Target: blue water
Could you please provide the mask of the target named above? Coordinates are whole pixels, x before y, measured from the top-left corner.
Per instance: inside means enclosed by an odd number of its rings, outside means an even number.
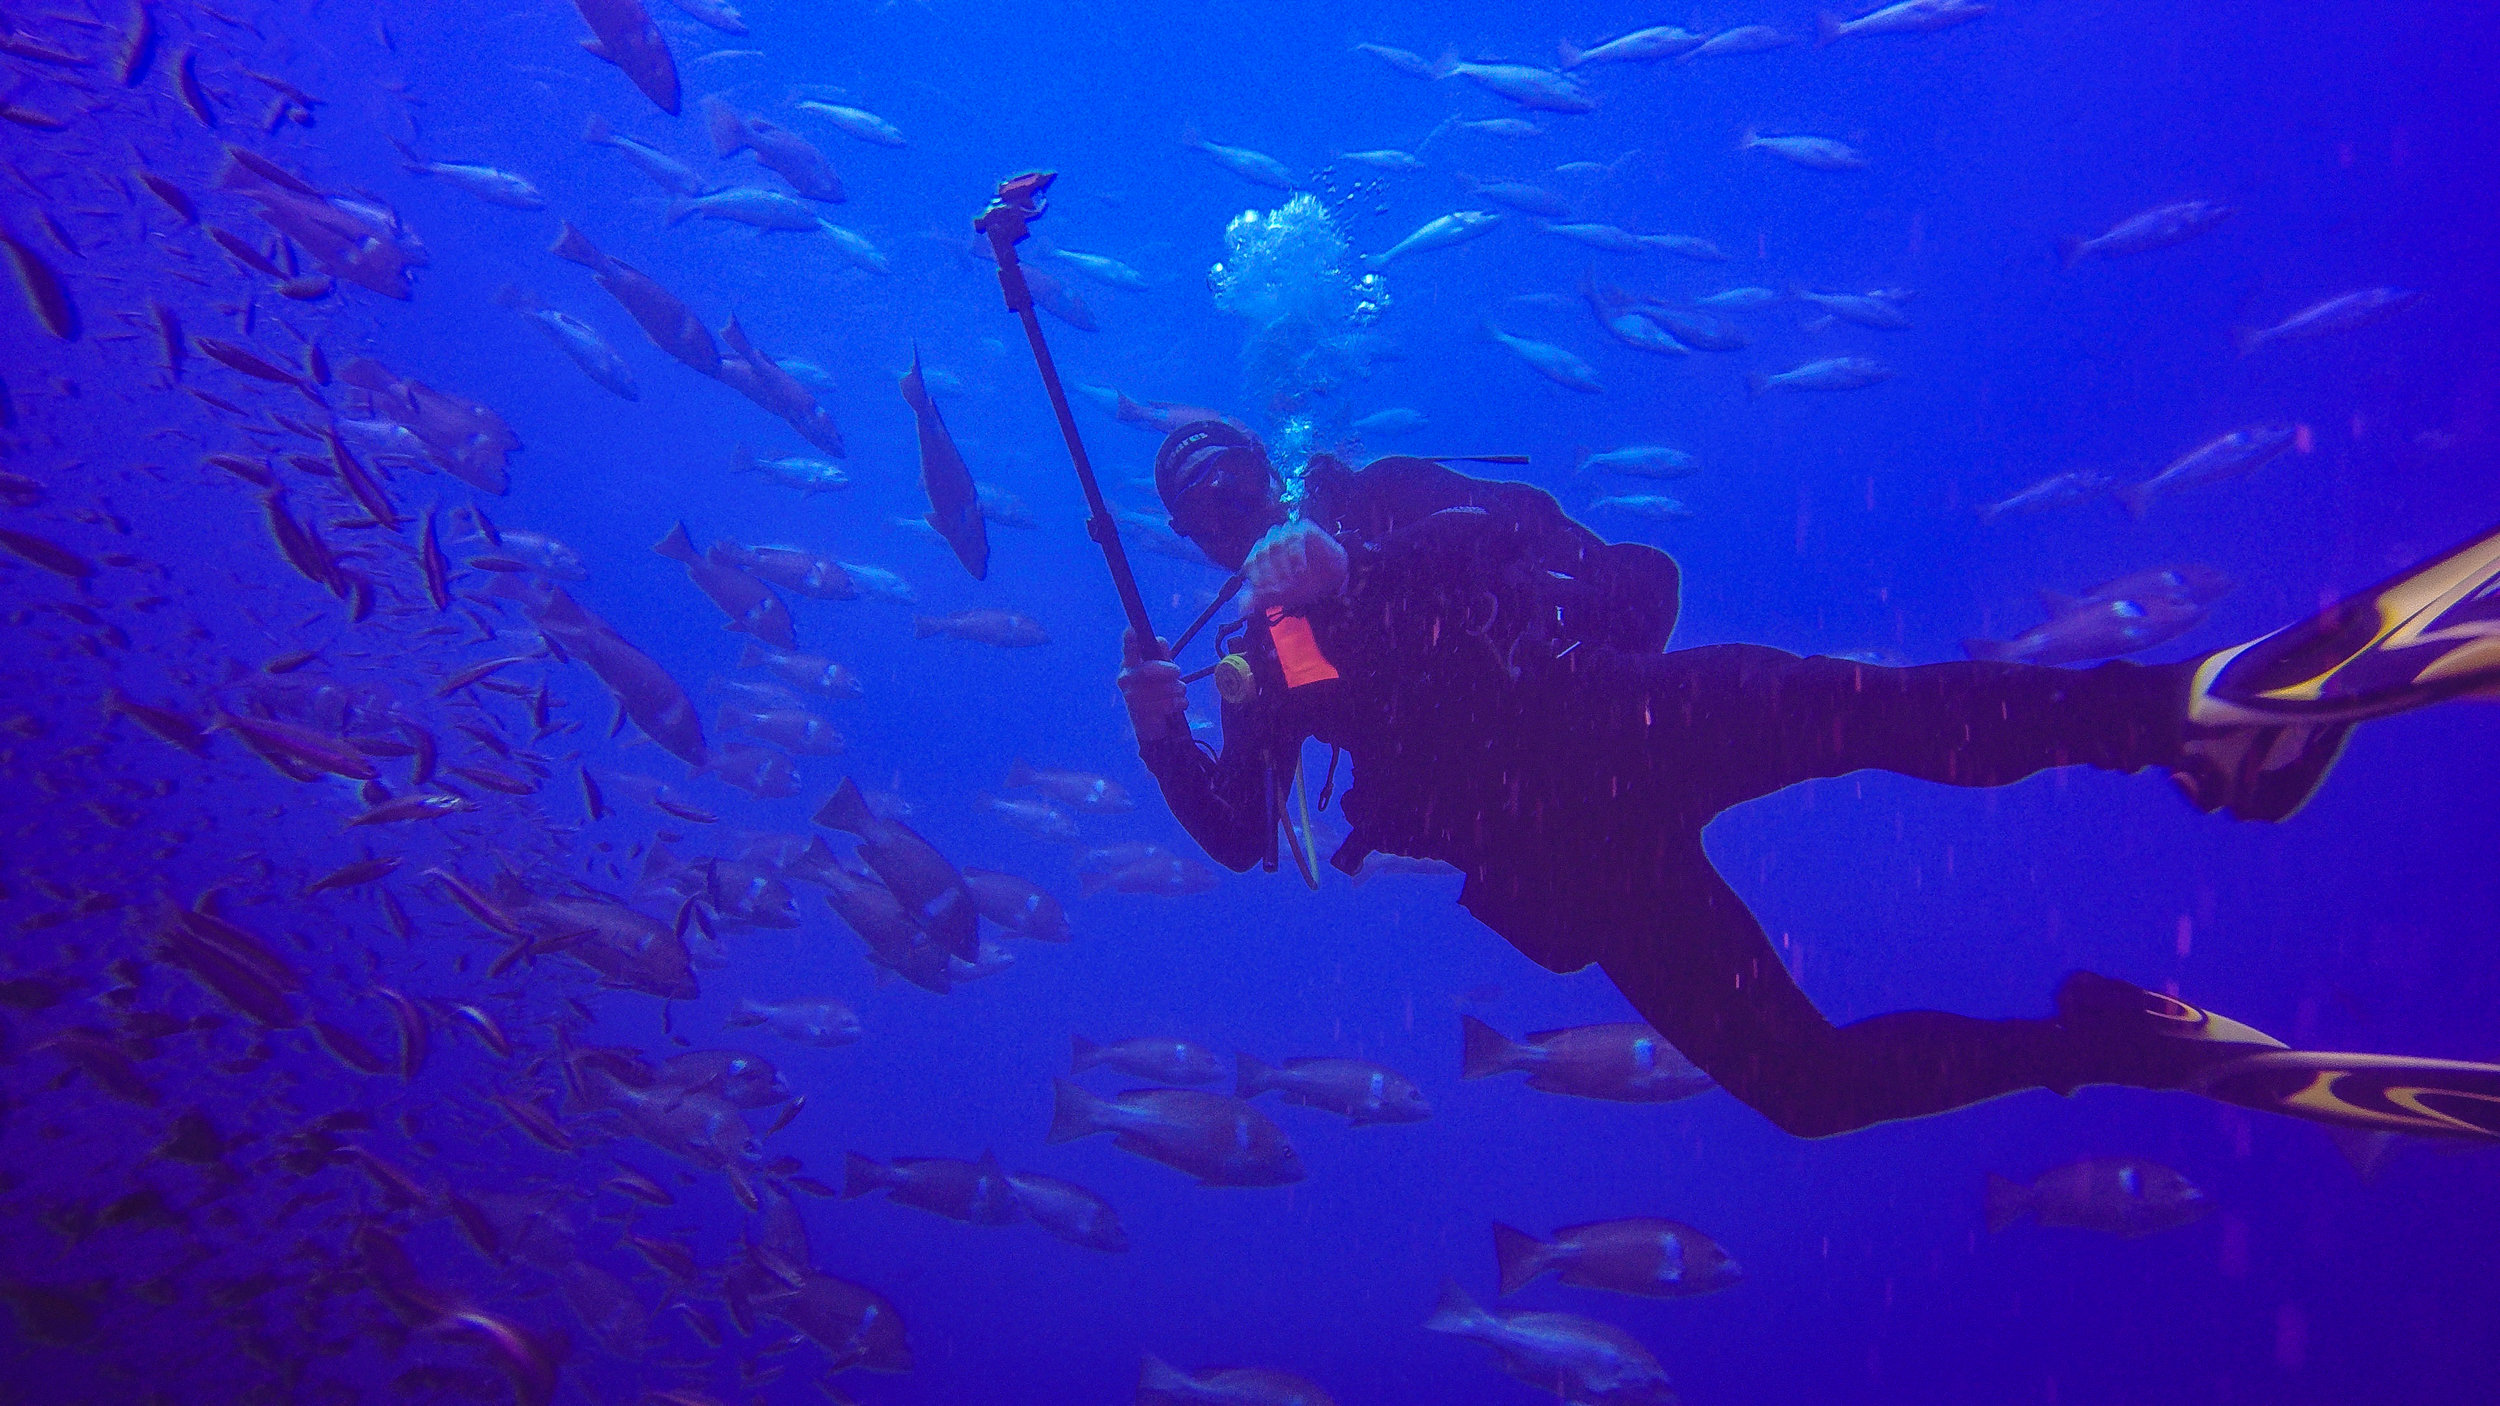
[[[1686,573],[1678,646],[1733,641],[1934,661],[2038,623],[2031,594],[2194,561],[2240,582],[2200,628],[2144,657],[2182,659],[2268,630],[2500,519],[2490,101],[2500,49],[2481,7],[2010,5],[1944,32],[1584,73],[1599,106],[1526,141],[1444,131],[1418,174],[1359,174],[1333,152],[1415,145],[1445,119],[1521,115],[1490,92],[1396,73],[1353,42],[1530,62],[1654,21],[1813,31],[1810,7],[1665,15],[1619,6],[979,6],[752,1],[742,39],[655,6],[686,88],[673,120],[592,56],[572,6],[341,4],[228,10],[153,4],[159,49],[130,88],[110,73],[123,7],[17,9],[20,34],[90,63],[0,54],[11,118],[0,215],[79,308],[75,341],[0,297],[1,471],[36,481],[0,521],[102,563],[83,583],[5,555],[0,911],[11,1000],[0,1029],[0,1400],[527,1400],[470,1333],[392,1311],[353,1246],[359,1228],[396,1234],[433,1291],[531,1334],[567,1401],[816,1401],[825,1353],[729,1328],[714,1283],[751,1227],[725,1177],[629,1138],[560,1089],[556,1041],[761,1054],[806,1104],[762,1149],[838,1186],[843,1155],[980,1157],[1083,1184],[1115,1206],[1132,1246],[1120,1255],[887,1203],[798,1195],[818,1269],[882,1293],[907,1326],[912,1371],[838,1378],[865,1403],[1126,1401],[1142,1358],[1297,1372],[1343,1403],[1537,1401],[1479,1346],[1420,1330],[1447,1278],[1492,1301],[1490,1229],[1660,1215],[1699,1226],[1745,1266],[1741,1285],[1673,1302],[1540,1283],[1505,1302],[1617,1324],[1651,1349],[1689,1402],[2463,1402],[2489,1390],[2490,1156],[2403,1144],[2364,1182],[2316,1127],[2163,1093],[2037,1094],[1818,1143],[1793,1140],[1720,1092],[1660,1107],[1587,1102],[1456,1077],[1460,1009],[1513,1033],[1631,1017],[1600,975],[1549,976],[1455,907],[1455,878],[1237,876],[1189,898],[1080,894],[1070,855],[975,806],[1017,759],[1106,773],[1140,798],[1133,814],[1080,818],[1088,840],[1190,847],[1141,769],[1111,686],[1121,620],[1032,366],[968,228],[1000,177],[1036,165],[1062,173],[1040,234],[1136,266],[1152,288],[1079,287],[1100,331],[1043,323],[1068,379],[1265,419],[1274,387],[1243,382],[1244,323],[1215,309],[1205,279],[1233,216],[1283,201],[1182,145],[1185,127],[1283,160],[1366,252],[1472,200],[1452,173],[1547,183],[1588,219],[1715,240],[1731,262],[1591,253],[1512,220],[1480,240],[1393,263],[1373,375],[1339,394],[1430,421],[1370,452],[1513,453],[1574,512],[1605,492],[1669,491],[1694,518],[1591,525],[1673,551]],[[2279,828],[2198,816],[2156,778],[2063,773],[1980,794],[1871,774],[1804,786],[1724,817],[1708,846],[1835,1020],[1907,1007],[2033,1016],[2074,966],[2177,990],[2298,1044],[2498,1060],[2492,719],[2470,703],[2366,726],[2317,802]],[[220,732],[197,759],[98,709],[108,687],[198,721],[304,683],[365,690],[441,740],[445,765],[495,764],[441,679],[538,639],[509,607],[428,608],[403,534],[333,526],[383,589],[364,624],[277,555],[253,490],[201,457],[264,450],[188,388],[240,404],[278,452],[326,454],[265,417],[321,418],[307,398],[193,355],[171,382],[148,302],[291,368],[301,334],[495,410],[522,440],[503,498],[403,465],[388,480],[402,511],[439,508],[455,564],[487,551],[452,528],[464,505],[571,544],[589,567],[569,588],[714,712],[743,640],[650,544],[682,518],[699,541],[784,542],[902,573],[927,613],[1013,608],[1049,630],[1039,649],[913,637],[913,607],[791,599],[802,647],[855,669],[865,697],[815,705],[849,740],[840,758],[800,758],[797,796],[756,801],[641,741],[580,665],[515,665],[574,729],[533,741],[523,699],[473,690],[497,734],[545,759],[547,785],[455,819],[351,831],[352,783],[287,780]],[[591,882],[667,922],[681,900],[631,885],[649,847],[727,859],[758,833],[797,835],[843,776],[910,801],[913,825],[957,862],[1021,873],[1067,900],[1077,937],[941,997],[877,975],[813,886],[795,883],[800,928],[727,930],[692,1002],[608,989],[561,954],[489,975],[507,943],[462,915],[424,870]],[[1274,1106],[1310,1173],[1291,1188],[1209,1190],[1109,1143],[1043,1140],[1071,1036],[1179,1035],[1223,1053],[1377,1059],[1419,1081],[1435,1117],[1385,1128]],[[405,303],[353,288],[287,301],[124,174],[141,162],[255,246],[270,229],[215,181],[223,141],[390,206],[432,254]],[[582,269],[545,253],[561,218],[772,354],[824,367],[853,485],[813,497],[729,470],[733,447],[813,455],[779,420],[661,354]],[[884,250],[889,276],[848,266],[822,237],[663,219],[666,196],[580,129],[594,111],[718,181],[780,187],[751,157],[713,158],[697,108],[712,93],[811,137],[850,187],[825,214]],[[156,954],[167,911],[208,891],[303,974],[299,1005],[398,1057],[382,986],[428,1002],[432,1055],[414,1079],[352,1070],[298,1029],[262,1030]],[[1656,358],[1612,342],[1573,294],[1585,266],[1636,291],[1683,300],[1738,285],[1913,289],[1908,330],[1811,329],[1794,302],[1737,314],[1748,349]],[[2151,1158],[2205,1188],[2213,1214],[2150,1238],[1981,1223],[1980,1184],[2095,1155]],[[973,472],[1027,502],[1039,528],[993,526],[989,580],[890,520],[926,511],[899,376],[916,342]],[[1982,525],[1973,507],[2076,467],[2140,479],[2220,432],[2269,420],[2305,426],[2306,449],[2128,520],[2108,502]],[[561,1253],[622,1279],[648,1322],[604,1339],[575,1316],[548,1265],[479,1254],[444,1194],[521,1193],[562,1210]],[[2188,197],[2238,212],[2181,247],[2059,270],[2052,242]],[[2376,284],[2424,294],[2378,326],[2236,356],[2229,331]],[[590,323],[634,369],[636,403],[597,387],[494,295],[509,282]],[[724,1025],[742,998],[846,1000],[865,1035],[827,1051]],[[388,140],[526,175],[546,208],[505,209],[401,168]],[[371,1123],[343,1136],[414,1175],[432,1204],[396,1204],[349,1158],[286,1155],[315,1120],[351,1109]],[[1843,353],[1878,358],[1896,377],[1847,394],[1746,396],[1745,377]],[[1646,441],[1689,451],[1700,472],[1663,487],[1575,474],[1582,452]],[[1155,439],[1078,405],[1111,496],[1137,507]],[[1603,395],[1552,385],[1476,331],[1482,318],[1587,357]],[[902,150],[865,146],[793,106],[792,84],[828,85],[908,134]],[[1137,552],[1147,602],[1168,631],[1205,603],[1218,574]],[[1749,127],[1846,139],[1868,168],[1814,172],[1736,146]],[[370,889],[303,897],[304,884],[370,852],[407,861],[383,882],[417,924],[395,936]],[[79,1028],[121,1040],[153,1102],[111,1097],[58,1043]],[[236,1142],[215,1169],[150,1155],[185,1109]],[[616,1242],[622,1228],[692,1244],[706,1280],[679,1286]],[[485,1099],[547,1099],[577,1146],[547,1150]],[[334,482],[280,466],[298,510],[350,519]],[[446,1022],[460,1002],[492,1012],[515,1047],[502,1059]],[[621,1160],[675,1188],[669,1209],[599,1189]],[[249,68],[318,98],[310,124],[258,121],[274,91]],[[174,90],[186,48],[222,119],[205,129]],[[692,825],[630,794],[637,775],[719,819]],[[607,780],[612,818],[585,820],[576,764]],[[713,1348],[666,1304],[681,1297],[728,1332]]]

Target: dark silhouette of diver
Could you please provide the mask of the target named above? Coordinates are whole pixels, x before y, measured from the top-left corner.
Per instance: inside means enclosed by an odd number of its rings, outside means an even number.
[[[1180,425],[1159,451],[1155,478],[1176,530],[1246,578],[1245,632],[1216,679],[1225,695],[1220,755],[1190,738],[1181,672],[1130,635],[1121,683],[1146,761],[1175,815],[1214,859],[1238,871],[1274,856],[1283,799],[1307,736],[1343,749],[1354,769],[1341,805],[1353,831],[1331,862],[1351,874],[1372,851],[1447,861],[1466,875],[1460,903],[1523,952],[1558,973],[1598,964],[1655,1030],[1730,1092],[1794,1134],[1817,1137],[1955,1108],[2018,1090],[2107,1084],[2178,1088],[2380,1130],[2489,1136],[2500,1122],[2500,1068],[2287,1050],[2261,1031],[2088,971],[2065,978],[2049,1019],[1980,1019],[1929,1011],[1894,1012],[1835,1028],[1800,991],[1750,912],[1706,859],[1701,831],[1720,811],[1807,780],[1874,768],[1962,787],[2003,786],[2055,766],[2167,770],[2199,808],[2264,821],[2288,818],[2326,777],[2354,721],[2500,685],[2500,549],[2487,537],[2298,627],[2204,659],[2151,667],[2116,661],[2081,670],[1973,660],[1896,669],[1741,644],[1666,651],[1677,611],[1678,567],[1653,547],[1603,543],[1534,486],[1475,479],[1423,458],[1385,457],[1358,471],[1325,454],[1308,464],[1298,516],[1290,521],[1263,446],[1232,421]],[[2389,641],[2389,600],[2404,602],[2416,639]]]

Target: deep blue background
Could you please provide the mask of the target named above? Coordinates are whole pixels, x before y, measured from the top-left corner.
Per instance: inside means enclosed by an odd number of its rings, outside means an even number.
[[[1597,1316],[1656,1350],[1690,1402],[2461,1402],[2488,1382],[2491,1160],[2404,1147],[2365,1185],[2315,1130],[2174,1095],[2033,1094],[1915,1125],[1802,1144],[1723,1096],[1620,1108],[1455,1079],[1460,993],[1500,988],[1470,1010],[1513,1032],[1624,1016],[1596,974],[1541,972],[1454,907],[1454,880],[1228,879],[1213,894],[1078,900],[1065,854],[974,808],[1016,758],[1107,771],[1145,799],[1099,837],[1187,843],[1153,798],[1109,686],[1120,619],[1014,324],[960,250],[996,180],[1046,164],[1063,174],[1043,232],[1160,280],[1147,292],[1079,283],[1102,329],[1045,324],[1070,379],[1256,415],[1237,324],[1212,308],[1203,273],[1242,210],[1280,200],[1180,142],[1184,126],[1307,172],[1338,150],[1412,144],[1451,114],[1510,115],[1474,86],[1427,83],[1350,50],[1356,40],[1546,63],[1558,36],[1585,44],[1643,23],[1811,30],[1812,11],[750,3],[747,40],[657,12],[686,77],[687,116],[659,115],[612,69],[580,54],[571,6],[271,6],[259,32],[165,11],[232,96],[222,137],[390,200],[435,254],[408,304],[360,294],[259,310],[486,404],[516,427],[512,494],[488,509],[578,548],[592,578],[573,589],[710,703],[738,642],[672,565],[646,549],[682,517],[701,540],[789,541],[904,572],[930,612],[996,605],[1033,614],[1053,643],[1006,653],[914,640],[907,610],[794,601],[803,643],[856,669],[867,697],[831,708],[851,751],[803,762],[799,797],[750,802],[710,778],[684,792],[725,813],[719,830],[795,832],[842,773],[909,797],[918,826],[957,859],[1026,873],[1069,897],[1079,939],[943,999],[882,984],[803,888],[800,932],[733,937],[700,1002],[669,1014],[698,1043],[750,1047],[781,1065],[809,1107],[771,1146],[830,1178],[846,1148],[875,1155],[979,1155],[1096,1188],[1118,1207],[1136,1248],[1109,1256],[875,1201],[805,1201],[820,1264],[887,1294],[911,1331],[917,1370],[844,1378],[864,1402],[1121,1401],[1144,1353],[1304,1372],[1344,1402],[1528,1401],[1478,1347],[1419,1331],[1440,1280],[1493,1289],[1488,1220],[1539,1230],[1625,1214],[1685,1219],[1744,1263],[1742,1286],[1706,1300],[1620,1300],[1545,1283],[1516,1302]],[[1911,331],[1805,330],[1791,304],[1744,315],[1748,351],[1646,358],[1612,342],[1568,296],[1590,258],[1525,222],[1388,272],[1401,356],[1356,390],[1358,412],[1408,405],[1431,419],[1379,450],[1521,453],[1573,510],[1639,486],[1573,472],[1580,452],[1640,441],[1694,453],[1693,520],[1665,529],[1592,519],[1675,552],[1686,573],[1680,644],[1955,656],[1964,637],[2013,634],[2039,619],[2030,594],[2183,561],[2219,566],[2243,583],[2200,631],[2151,657],[2182,657],[2253,635],[2499,519],[2500,337],[2490,118],[2500,57],[2486,6],[2008,4],[1975,24],[1924,36],[1587,74],[1598,111],[1525,143],[1449,133],[1429,148],[1432,170],[1321,184],[1361,250],[1472,203],[1452,175],[1549,181],[1591,218],[1717,240],[1728,265],[1597,255],[1599,271],[1641,291],[1696,296],[1737,284],[1914,288]],[[572,835],[580,813],[560,774],[544,809],[502,805],[461,843],[397,834],[413,862],[394,885],[426,923],[414,945],[382,928],[369,902],[296,898],[358,852],[346,789],[286,783],[223,746],[200,764],[98,719],[106,684],[204,710],[232,665],[298,646],[425,709],[432,682],[485,650],[411,633],[423,620],[345,629],[327,596],[284,570],[248,495],[190,466],[231,445],[194,401],[164,388],[151,339],[115,340],[150,296],[176,301],[193,330],[235,336],[240,284],[197,235],[117,179],[134,152],[257,236],[239,202],[207,193],[216,145],[155,76],[130,92],[6,59],[22,103],[93,108],[69,133],[0,129],[23,181],[3,187],[10,229],[47,252],[81,301],[89,335],[45,339],[14,300],[0,310],[0,352],[21,423],[4,466],[54,488],[5,522],[93,553],[127,551],[163,565],[101,578],[83,599],[138,639],[98,657],[46,609],[13,616],[5,901],[15,917],[62,906],[47,888],[124,894],[135,908],[233,883],[270,932],[292,933],[333,1010],[380,982],[444,998],[492,992],[531,1049],[545,1049],[559,996],[591,1001],[600,1039],[671,1049],[653,1001],[597,991],[560,962],[515,985],[458,968],[493,952],[413,879],[427,863],[485,872],[496,850],[624,854],[668,822],[633,805]],[[1747,807],[1710,832],[1711,851],[1835,1019],[1926,1005],[1978,1014],[2039,1014],[2059,972],[2085,966],[2180,991],[2299,1043],[2498,1060],[2493,715],[2470,704],[2365,728],[2315,804],[2282,827],[2194,814],[2164,784],[2098,774],[2044,777],[1994,794],[1874,776],[1823,782]],[[557,1158],[512,1134],[476,1092],[528,1080],[441,1035],[435,1066],[414,1089],[345,1074],[296,1034],[251,1078],[205,1078],[181,1053],[149,1066],[167,1102],[112,1103],[33,1047],[104,1013],[102,963],[142,948],[116,914],[11,938],[7,969],[70,973],[68,1005],[10,1015],[0,1283],[93,1284],[102,1334],[85,1356],[0,1333],[28,1400],[131,1399],[88,1378],[98,1361],[176,1400],[269,1379],[267,1360],[374,1391],[405,1362],[368,1296],[308,1278],[369,1192],[337,1167],[307,1183],[337,1199],[263,1231],[297,1185],[274,1168],[194,1213],[191,1233],[107,1227],[78,1243],[42,1227],[44,1209],[148,1185],[191,1205],[190,1170],[141,1162],[177,1106],[273,1132],[348,1104],[387,1121],[369,1141],[452,1186],[591,1186],[610,1149]],[[1428,1092],[1430,1124],[1353,1130],[1280,1109],[1312,1175],[1289,1190],[1200,1190],[1099,1140],[1045,1147],[1050,1081],[1071,1034],[1172,1033],[1273,1059],[1335,1053],[1387,1062]],[[585,272],[546,254],[559,215],[770,351],[820,364],[850,445],[848,491],[807,500],[728,470],[733,444],[808,453],[780,424],[650,347]],[[829,214],[887,251],[879,279],[817,241],[705,221],[663,228],[663,198],[614,154],[575,139],[604,112],[619,128],[732,180],[773,183],[749,158],[717,163],[694,99],[716,92],[815,137],[852,198]],[[2175,1166],[2214,1196],[2207,1222],[2137,1242],[1980,1227],[1982,1174],[2139,1154]],[[994,528],[991,579],[888,521],[924,508],[895,388],[916,340],[966,458],[1025,499],[1039,532]],[[2104,504],[1983,526],[1970,510],[2049,474],[2091,465],[2137,478],[2215,434],[2267,419],[2311,427],[2315,451],[2164,503],[2141,525]],[[2240,212],[2180,249],[2059,272],[2052,241],[2191,196]],[[681,1385],[744,1399],[666,1319],[635,1364],[584,1347],[567,1371],[569,1400]],[[2333,339],[2235,355],[2228,330],[2378,283],[2426,295],[2400,317]],[[492,295],[516,282],[604,331],[635,368],[640,403],[586,380]],[[859,1006],[866,1037],[830,1052],[784,1046],[720,1023],[741,996],[840,995]],[[540,1328],[569,1320],[548,1280],[473,1258],[441,1222],[411,1235],[434,1272]],[[399,170],[385,137],[528,174],[549,208],[517,213]],[[1877,356],[1901,374],[1882,386],[1748,401],[1742,377],[1821,356]],[[1585,397],[1545,382],[1475,332],[1490,317],[1588,356],[1609,388]],[[1827,175],[1739,150],[1746,127],[1835,135],[1867,153],[1866,172]],[[792,83],[832,84],[909,135],[906,150],[866,148],[787,101]],[[718,1262],[743,1224],[716,1177],[638,1224],[697,1236]],[[1113,496],[1137,504],[1154,439],[1079,407]],[[260,137],[261,68],[324,97],[318,125]],[[1168,622],[1193,613],[1215,576],[1141,554],[1149,601]],[[267,1268],[281,1279],[229,1333],[206,1288]],[[582,1250],[659,1302],[660,1282],[585,1214]],[[648,744],[592,744],[594,765],[682,780]],[[12,605],[81,597],[0,558]],[[595,739],[608,718],[580,671],[554,674]],[[44,242],[30,193],[81,240],[83,258]],[[187,1258],[169,1308],[125,1291]],[[403,502],[462,502],[449,480],[401,478]],[[194,360],[189,380],[230,397],[260,389]],[[158,976],[150,1003],[202,1009],[180,977]],[[1634,153],[1598,184],[1551,168]],[[441,1156],[388,1128],[403,1108]]]

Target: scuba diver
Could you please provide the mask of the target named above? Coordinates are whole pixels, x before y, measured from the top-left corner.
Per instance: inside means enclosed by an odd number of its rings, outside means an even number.
[[[2062,981],[2048,1019],[1992,1019],[1907,1010],[1836,1027],[1803,995],[1754,917],[1704,854],[1703,828],[1722,811],[1804,781],[1874,768],[1959,787],[2002,787],[2052,767],[2166,771],[2196,807],[2259,822],[2288,819],[2323,782],[2356,722],[2471,693],[2500,692],[2500,532],[2472,542],[2287,630],[2182,664],[2071,669],[1979,660],[1894,668],[1739,644],[1669,651],[1680,578],[1673,558],[1645,545],[1604,543],[1535,486],[1467,477],[1434,460],[1389,456],[1357,471],[1327,454],[1310,461],[1298,515],[1289,515],[1263,445],[1228,419],[1174,427],[1157,455],[1154,478],[1175,529],[1248,584],[1240,636],[1214,672],[1223,698],[1220,753],[1191,738],[1181,670],[1130,630],[1119,681],[1145,760],[1175,815],[1212,858],[1236,871],[1277,862],[1276,835],[1306,737],[1340,748],[1354,766],[1341,806],[1352,831],[1331,862],[1351,875],[1373,851],[1449,862],[1466,875],[1460,904],[1527,955],[1557,973],[1598,965],[1651,1026],[1717,1083],[1791,1133],[1812,1138],[1940,1112],[2025,1089],[2107,1084],[2176,1089],[2381,1132],[2500,1137],[2500,1067],[2435,1060],[2295,1051],[2247,1026],[2119,980],[2080,971]]]

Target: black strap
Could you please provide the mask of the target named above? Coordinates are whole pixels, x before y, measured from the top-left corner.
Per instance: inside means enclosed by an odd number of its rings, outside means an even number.
[[[1315,807],[1322,812],[1326,811],[1333,796],[1334,783],[1340,758],[1342,754],[1342,748],[1335,744],[1331,744],[1331,759]]]

